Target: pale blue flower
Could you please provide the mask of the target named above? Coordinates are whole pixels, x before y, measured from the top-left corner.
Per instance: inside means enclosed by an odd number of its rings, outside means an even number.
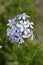
[[[21,36],[24,38],[30,38],[31,34],[26,34]]]
[[[27,13],[23,13],[22,15],[18,15],[18,19],[20,20],[21,19],[26,20],[27,17],[31,17],[25,14]]]
[[[8,22],[10,22],[6,25],[9,26],[13,26],[16,22],[15,23],[16,17],[13,19],[9,19]]]
[[[29,26],[30,25],[28,20],[24,21],[21,20],[20,23],[24,28],[28,28]]]
[[[11,26],[15,23],[11,21],[13,20],[9,19],[11,20],[7,20],[10,22],[6,25],[9,26],[10,25]]]
[[[27,17],[31,17],[25,14],[27,13],[23,13],[22,15],[22,19],[25,20],[26,20]]]
[[[24,29],[24,34],[26,34],[30,33],[30,29]]]
[[[30,38],[30,36],[32,41],[34,38],[33,30],[32,32],[31,30],[29,34],[22,35],[23,38]]]

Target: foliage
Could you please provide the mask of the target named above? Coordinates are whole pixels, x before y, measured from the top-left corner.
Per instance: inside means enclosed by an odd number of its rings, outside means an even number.
[[[30,64],[33,60],[34,58],[37,54],[39,50],[40,46],[40,45],[37,44],[37,45],[33,43],[35,42],[31,41],[31,43],[29,39],[29,42],[22,44],[23,45],[19,44],[15,43],[16,44],[11,44],[9,41],[9,44],[4,44],[4,45],[1,51],[0,50],[1,55],[3,58],[4,59],[9,62],[17,62],[15,61],[19,62],[20,65],[24,65],[27,64],[25,65],[29,64],[30,65]],[[26,41],[27,41],[27,40],[26,39]]]

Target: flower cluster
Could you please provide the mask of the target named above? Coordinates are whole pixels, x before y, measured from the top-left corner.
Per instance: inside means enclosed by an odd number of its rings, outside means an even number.
[[[32,30],[30,30],[34,28],[33,27],[34,23],[29,21],[28,19],[27,21],[27,18],[31,17],[25,14],[27,13],[22,13],[24,14],[18,15],[12,19],[9,19],[8,22],[10,22],[6,25],[8,26],[7,31],[7,36],[8,36],[10,41],[13,43],[14,42],[18,42],[22,44],[23,42],[24,44],[24,40],[22,39],[26,38],[30,38],[32,41],[34,39],[34,35]]]

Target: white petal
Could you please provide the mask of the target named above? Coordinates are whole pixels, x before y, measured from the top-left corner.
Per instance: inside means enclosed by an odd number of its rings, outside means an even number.
[[[21,26],[20,31],[23,32],[24,30],[23,26]]]
[[[21,37],[20,39],[20,42],[18,43],[22,43],[20,44],[24,43],[24,41]]]
[[[30,29],[26,29],[27,32],[30,33]]]
[[[13,33],[16,35],[14,36],[19,36],[19,33],[17,32]]]
[[[9,19],[8,21],[10,24],[11,20],[11,19]]]
[[[30,28],[34,29],[33,28],[34,23],[32,22],[30,22]]]
[[[11,31],[16,31],[18,29],[13,25],[11,29],[13,30]]]
[[[25,28],[28,28],[29,27],[29,23],[28,25],[24,25]]]
[[[14,35],[16,31],[16,27],[14,26],[12,26],[11,31],[12,29],[11,34],[12,35]]]
[[[27,20],[26,21],[28,25],[29,23],[31,22]]]
[[[28,35],[22,35],[23,38],[28,38],[32,35],[30,34],[26,34]]]
[[[15,31],[13,31],[12,30],[11,35],[14,35]]]
[[[10,22],[6,25],[8,26],[11,25],[9,26],[13,26],[15,23],[14,19],[9,19],[8,21]]]
[[[7,36],[10,36],[9,32],[8,34],[7,32]]]
[[[20,32],[20,29],[17,29],[17,32]]]
[[[13,24],[12,20],[11,22],[6,25],[8,26],[12,26]]]
[[[32,34],[27,34],[27,38],[29,38],[31,35]]]
[[[27,31],[24,31],[24,34],[27,34]]]
[[[30,25],[28,20],[24,21],[24,27],[26,28],[30,27],[28,26]]]
[[[25,20],[27,18],[24,16],[22,16],[22,19]]]
[[[9,24],[8,22],[7,26],[11,25]]]
[[[34,38],[34,34],[31,36],[31,40],[35,39]]]
[[[0,46],[0,50],[2,48],[1,44]]]
[[[24,24],[27,24],[27,21],[24,21]]]
[[[11,29],[7,28],[7,35],[8,37],[11,33]]]
[[[16,25],[19,29],[21,26],[18,22]]]
[[[20,23],[23,24],[23,21],[21,19]]]
[[[32,22],[29,24],[34,25],[34,23]]]
[[[31,16],[26,15],[26,13],[23,13],[22,16],[25,16],[24,19]]]
[[[30,33],[30,29],[26,29],[24,32],[24,34],[26,34]]]
[[[20,31],[19,36],[22,36],[22,32],[21,33]]]
[[[30,28],[34,29],[33,28],[33,27],[30,23]]]
[[[8,26],[12,26],[12,22],[11,22],[6,25]]]

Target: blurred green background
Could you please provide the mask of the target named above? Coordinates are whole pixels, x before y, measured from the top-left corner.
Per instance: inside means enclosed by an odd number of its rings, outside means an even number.
[[[0,65],[43,65],[43,0],[0,0],[0,45],[4,46],[2,47],[4,48],[0,49]],[[25,13],[30,16],[30,21],[33,21],[35,25],[34,26],[34,31],[33,29],[35,36],[35,37],[34,41],[31,41],[26,39],[25,43],[21,45],[17,44],[16,43],[12,44],[11,43],[8,39],[6,35],[6,31],[7,27],[8,19],[15,17],[17,14],[22,14],[20,13]]]

